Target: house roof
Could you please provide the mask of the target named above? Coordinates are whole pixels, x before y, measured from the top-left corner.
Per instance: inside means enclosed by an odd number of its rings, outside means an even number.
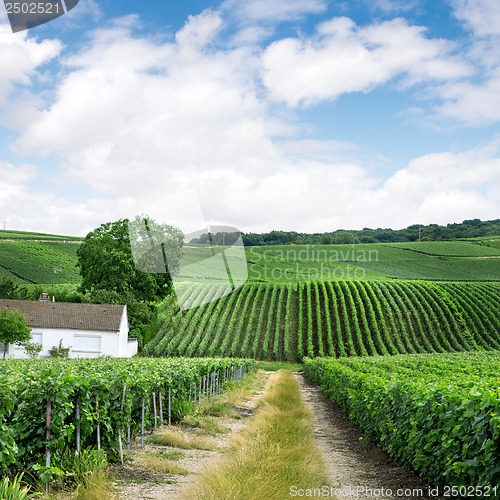
[[[27,326],[31,327],[48,328],[60,328],[86,330],[113,331],[118,333],[125,305],[108,305],[77,303],[49,302],[14,300],[0,299],[0,311],[6,307],[10,309],[16,309],[25,315]]]

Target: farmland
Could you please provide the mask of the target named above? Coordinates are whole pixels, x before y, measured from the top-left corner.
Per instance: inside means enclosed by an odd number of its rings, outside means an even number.
[[[262,282],[281,282],[344,279],[386,280],[390,279],[479,281],[500,280],[500,249],[485,246],[469,242],[419,242],[415,243],[339,245],[321,245],[254,247],[247,248],[249,279]]]
[[[210,359],[197,360],[181,359],[152,360],[148,359],[123,360],[102,358],[81,360],[22,360],[0,359],[0,466],[0,470],[28,468],[43,461],[47,447],[51,452],[54,462],[58,462],[68,447],[75,449],[96,445],[112,451],[118,450],[126,427],[130,427],[133,434],[138,432],[143,422],[146,428],[151,428],[163,419],[163,415],[155,416],[156,404],[161,405],[162,396],[166,419],[168,415],[168,394],[172,397],[172,407],[174,412],[189,400],[199,399],[220,390],[229,378],[254,370],[254,360]],[[47,426],[47,416],[50,412],[51,420]],[[152,400],[153,393],[157,399]]]
[[[385,357],[304,360],[304,371],[309,378],[322,386],[323,391],[343,408],[352,420],[362,428],[370,438],[378,442],[396,460],[409,466],[434,483],[443,486],[445,495],[463,498],[500,497],[500,459],[500,417],[497,412],[500,405],[499,374],[500,353],[421,354]],[[450,485],[455,486],[453,494]]]
[[[9,277],[17,281],[34,284],[49,284],[54,279],[55,283],[77,283],[81,280],[76,264],[77,260],[76,255],[78,244],[61,241],[38,241],[19,239],[13,241],[0,239],[0,277]],[[54,267],[58,269],[57,273],[53,276]]]
[[[144,354],[158,359],[114,360],[0,360],[0,461],[5,469],[15,462],[29,468],[42,457],[48,442],[57,460],[66,442],[74,446],[78,405],[81,448],[95,444],[97,423],[102,430],[101,445],[116,452],[127,425],[134,434],[142,424],[142,397],[146,400],[145,427],[154,427],[153,405],[170,391],[179,403],[214,388],[214,383],[233,373],[238,364],[252,371],[255,360],[303,362],[306,374],[323,388],[371,438],[379,442],[394,458],[414,469],[434,484],[493,485],[500,471],[486,464],[499,463],[500,424],[497,420],[500,352],[500,249],[496,238],[463,241],[341,245],[301,245],[246,247],[249,281],[229,295],[218,279],[220,272],[203,282],[184,274],[179,300],[203,305],[182,311],[173,293],[157,304],[157,328],[144,347]],[[79,242],[37,233],[26,238],[11,232],[10,237],[0,234],[0,277],[8,276],[25,283],[80,283],[75,257]],[[51,402],[53,434],[45,440],[47,401]],[[196,251],[188,255],[196,262]],[[54,267],[63,270],[53,276]]]
[[[485,240],[398,243],[386,244],[326,245],[261,246],[246,247],[249,281],[261,283],[286,283],[304,281],[350,279],[375,280],[400,279],[470,281],[500,281],[500,249],[497,240],[489,238]],[[0,277],[10,277],[19,282],[41,284],[58,283],[78,284],[81,278],[78,272],[76,252],[81,239],[73,237],[9,231],[0,231]],[[188,253],[190,260],[197,256],[192,247]],[[193,278],[188,275],[183,278],[189,282]],[[54,268],[61,270],[52,275]],[[218,272],[214,270],[214,277],[219,277]]]
[[[248,284],[218,300],[186,311],[180,311],[175,299],[168,297],[159,307],[159,330],[145,348],[145,354],[157,356],[235,356],[292,361],[301,360],[303,356],[366,356],[370,355],[451,352],[500,349],[500,285],[496,283],[450,283],[337,280],[286,284]],[[216,294],[217,284],[208,291],[202,284],[185,288],[195,301],[197,294]]]

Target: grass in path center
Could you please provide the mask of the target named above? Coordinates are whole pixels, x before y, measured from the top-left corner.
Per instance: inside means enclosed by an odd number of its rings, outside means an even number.
[[[209,465],[202,474],[200,480],[188,494],[190,499],[229,499],[276,500],[290,498],[291,488],[304,489],[320,488],[328,485],[326,469],[321,455],[315,444],[311,414],[301,397],[299,384],[291,372],[282,370],[270,376],[265,392],[261,399],[257,412],[249,419],[247,428],[233,436],[229,450],[217,461]]]

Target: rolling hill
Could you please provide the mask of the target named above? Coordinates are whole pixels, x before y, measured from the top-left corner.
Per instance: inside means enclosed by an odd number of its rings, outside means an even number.
[[[169,297],[161,304],[159,312],[160,326],[155,336],[145,347],[145,353],[157,356],[234,356],[294,361],[306,356],[358,356],[432,352],[453,352],[500,349],[500,283],[435,283],[429,282],[336,280],[286,284],[262,284],[248,283],[236,291],[220,299],[186,311],[180,311],[176,299]],[[216,294],[218,285],[213,285],[209,291],[202,285],[186,286],[185,293],[195,298],[197,294]]]

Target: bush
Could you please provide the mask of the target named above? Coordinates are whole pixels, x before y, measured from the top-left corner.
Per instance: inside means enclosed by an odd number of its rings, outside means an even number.
[[[72,347],[63,347],[62,344],[62,338],[59,343],[59,346],[54,346],[50,349],[49,350],[49,354],[51,358],[53,358],[60,357],[65,358],[69,357],[69,352],[71,348]]]
[[[25,350],[28,357],[33,359],[38,357],[43,348],[42,344],[33,342],[26,341],[22,345]]]

